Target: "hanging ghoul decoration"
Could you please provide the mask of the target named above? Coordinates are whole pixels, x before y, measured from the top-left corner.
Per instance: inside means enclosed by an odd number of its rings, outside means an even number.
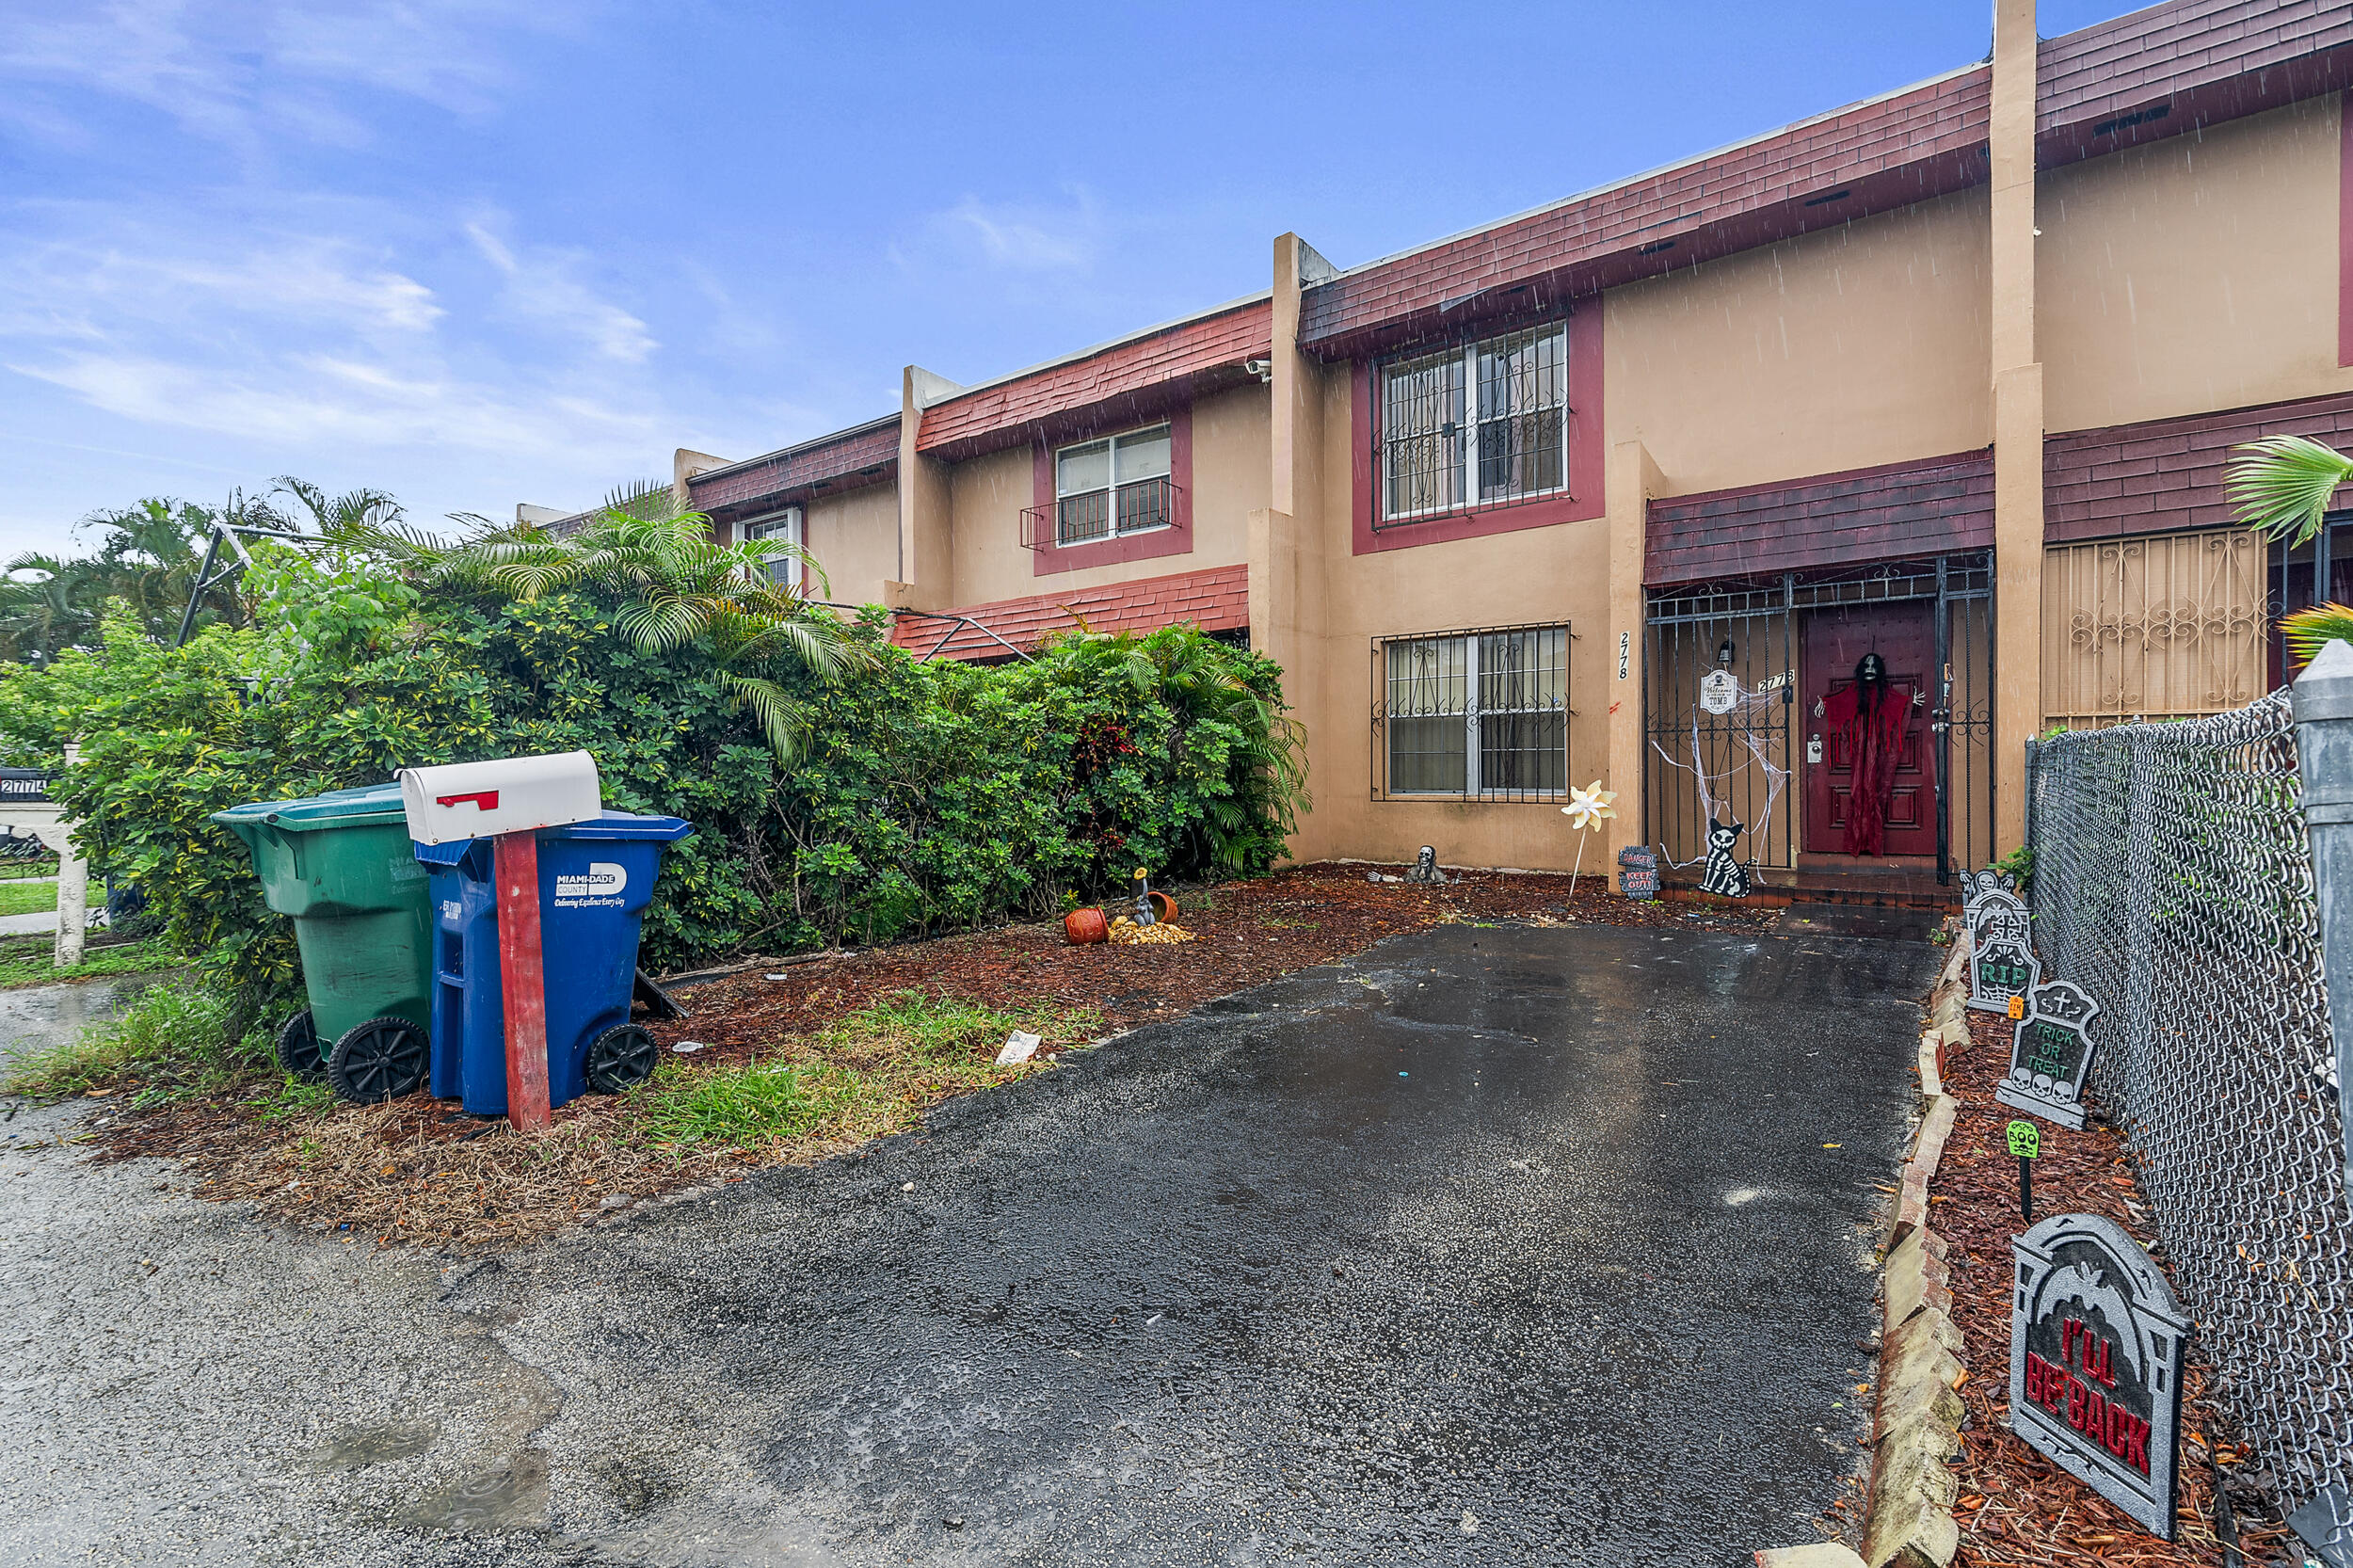
[[[1738,691],[1721,714],[1694,707],[1691,718],[1689,762],[1673,756],[1654,739],[1653,749],[1671,766],[1692,774],[1701,817],[1707,824],[1704,856],[1678,862],[1660,845],[1658,858],[1678,870],[1704,862],[1702,888],[1707,892],[1738,899],[1750,893],[1757,862],[1753,848],[1758,834],[1769,832],[1774,809],[1790,774],[1772,760],[1766,743],[1784,734],[1782,720],[1766,712],[1786,700],[1780,691]],[[1753,824],[1743,823],[1728,809],[1735,784],[1747,776],[1752,790],[1760,777],[1764,788],[1763,808]],[[1722,769],[1711,771],[1703,741],[1703,720],[1709,735],[1730,741],[1735,747]],[[1752,853],[1744,859],[1735,856],[1734,848],[1743,832],[1750,834]]]
[[[1883,856],[1886,816],[1914,697],[1890,686],[1885,662],[1877,651],[1869,651],[1856,663],[1852,684],[1830,696],[1822,704],[1822,716],[1840,738],[1852,763],[1851,783],[1845,816],[1843,848],[1846,854],[1863,856]]]

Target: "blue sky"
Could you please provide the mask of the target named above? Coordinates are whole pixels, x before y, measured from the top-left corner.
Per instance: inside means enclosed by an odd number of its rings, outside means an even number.
[[[893,409],[904,362],[969,382],[1266,286],[1272,236],[1290,228],[1345,266],[1968,63],[1988,49],[1990,0],[1524,5],[846,6],[511,0],[8,0],[0,56],[0,552],[66,547],[85,513],[155,493],[212,499],[280,474],[392,490],[417,516],[591,503],[616,482],[666,473],[674,446],[745,456]],[[2044,0],[2046,36],[2121,13],[2114,0]]]

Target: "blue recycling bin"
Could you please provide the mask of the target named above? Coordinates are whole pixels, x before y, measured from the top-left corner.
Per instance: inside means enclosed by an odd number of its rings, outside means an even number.
[[[606,810],[599,819],[536,833],[551,1107],[563,1105],[591,1088],[614,1094],[649,1076],[658,1055],[651,1035],[629,1021],[642,918],[651,899],[664,848],[693,831],[682,819]],[[430,1091],[437,1097],[460,1099],[467,1112],[494,1116],[507,1111],[504,1016],[492,838],[411,845],[429,873],[433,923]]]

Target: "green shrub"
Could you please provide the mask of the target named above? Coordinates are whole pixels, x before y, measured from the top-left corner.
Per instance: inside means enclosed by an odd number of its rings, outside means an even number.
[[[609,806],[686,818],[696,832],[668,854],[645,929],[645,963],[658,970],[737,951],[883,941],[1057,912],[1070,890],[1092,896],[1144,865],[1161,879],[1259,872],[1280,855],[1303,794],[1297,726],[1285,717],[1276,665],[1185,628],[1135,636],[1070,635],[1029,662],[989,667],[918,661],[888,646],[879,610],[846,631],[853,658],[821,670],[775,639],[696,637],[652,651],[621,627],[646,618],[646,597],[586,579],[533,600],[442,582],[354,550],[261,549],[248,576],[251,624],[211,626],[178,650],[157,646],[125,610],[111,612],[98,648],[66,650],[48,667],[0,666],[0,759],[52,766],[77,737],[82,758],[55,786],[92,847],[93,870],[141,888],[170,951],[197,959],[233,995],[236,1032],[292,1010],[300,975],[289,922],[265,911],[243,844],[207,818],[229,806],[385,781],[401,766],[583,748],[596,757]],[[774,721],[780,711],[804,728],[783,747]]]

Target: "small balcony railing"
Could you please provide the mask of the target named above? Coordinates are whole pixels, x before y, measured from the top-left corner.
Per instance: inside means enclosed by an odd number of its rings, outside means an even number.
[[[1051,504],[1024,508],[1021,513],[1021,544],[1034,551],[1096,543],[1173,524],[1180,488],[1164,476],[1061,498]]]

